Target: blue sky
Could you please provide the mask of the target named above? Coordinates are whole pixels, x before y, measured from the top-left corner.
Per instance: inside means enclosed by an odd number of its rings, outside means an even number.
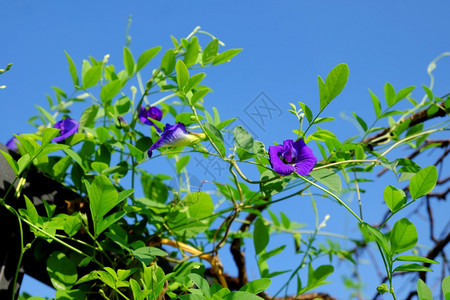
[[[229,63],[207,70],[205,82],[215,90],[207,99],[207,107],[218,107],[223,118],[239,117],[267,145],[288,138],[295,138],[291,131],[296,127],[296,119],[287,112],[290,102],[304,101],[315,113],[319,109],[317,75],[325,77],[332,68],[341,62],[349,64],[350,74],[347,86],[339,97],[326,109],[326,115],[337,117],[335,124],[322,126],[333,130],[341,140],[359,133],[358,128],[341,117],[355,112],[371,123],[374,118],[368,87],[382,99],[384,83],[391,82],[396,90],[412,85],[417,87],[412,96],[420,100],[423,95],[422,84],[428,85],[427,65],[438,55],[450,49],[450,28],[447,23],[450,1],[435,1],[355,1],[226,1],[175,1],[171,2],[155,1],[72,1],[3,1],[0,5],[2,16],[0,23],[2,43],[0,50],[0,69],[13,62],[12,70],[0,76],[0,85],[7,85],[6,89],[0,90],[0,142],[6,143],[13,133],[29,132],[34,129],[26,121],[37,112],[34,105],[48,106],[45,95],[53,95],[51,87],[56,86],[70,93],[72,88],[64,50],[70,54],[79,68],[83,59],[92,56],[98,59],[109,53],[111,62],[121,69],[126,30],[129,14],[133,20],[130,32],[132,38],[130,47],[135,57],[147,49],[159,45],[166,49],[171,46],[170,35],[180,38],[187,36],[197,25],[226,42],[226,48],[243,48],[242,52]],[[254,102],[261,98],[261,93],[280,110],[263,124],[258,124],[247,112]],[[355,229],[351,219],[332,214],[340,208],[328,201],[319,207],[321,216],[331,213],[330,227],[339,225],[341,232],[352,234]],[[442,59],[434,72],[436,79],[434,94],[439,95],[447,94],[450,84],[450,59]],[[299,222],[311,220],[294,201],[276,208],[287,211]],[[340,278],[336,275],[333,286],[325,286],[322,290],[332,290],[338,298],[344,298],[349,293],[341,288]],[[381,193],[369,193],[368,200],[380,202]],[[38,295],[42,290],[31,283],[27,289]],[[374,285],[368,282],[367,295],[372,296]],[[74,116],[81,114],[82,106],[74,107]],[[251,277],[258,273],[255,268],[249,270]],[[161,58],[162,52],[154,62]]]

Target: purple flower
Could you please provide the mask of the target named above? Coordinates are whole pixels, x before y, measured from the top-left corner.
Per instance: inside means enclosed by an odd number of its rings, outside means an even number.
[[[60,129],[60,136],[58,136],[52,139],[53,142],[60,142],[64,140],[77,132],[79,125],[80,124],[76,121],[71,119],[71,118],[67,118],[58,122],[54,125],[54,128]]]
[[[162,131],[149,119],[153,119],[159,121],[162,119],[162,112],[159,108],[155,107],[151,107],[148,105],[146,106],[141,106],[141,108],[138,116],[140,121],[145,124],[154,126],[157,129],[158,133]]]
[[[148,153],[148,157],[152,157],[152,151],[159,148],[164,147],[168,147],[187,146],[192,145],[198,143],[206,138],[206,135],[203,133],[196,133],[188,131],[183,123],[180,122],[174,125],[166,124],[164,131],[160,138],[149,148]]]
[[[269,153],[270,163],[275,172],[283,176],[289,175],[295,171],[300,175],[305,176],[311,172],[317,162],[317,159],[310,148],[306,145],[302,139],[295,142],[291,140],[284,140],[283,145],[271,146],[269,148]]]
[[[17,138],[16,137],[12,137],[6,144],[6,147],[13,151],[17,152],[18,150],[18,145],[17,145],[19,142]]]

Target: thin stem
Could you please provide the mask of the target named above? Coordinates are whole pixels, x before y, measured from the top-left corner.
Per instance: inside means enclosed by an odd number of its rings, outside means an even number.
[[[171,94],[160,99],[156,101],[149,105],[151,106],[155,106],[161,103],[166,101],[167,100],[176,96],[178,95],[174,93],[172,94]]]
[[[398,212],[401,210],[399,208],[399,210],[392,212],[386,219],[379,227],[379,229],[383,228],[384,226],[389,220],[391,218]],[[415,200],[414,198],[413,200],[403,206],[401,209],[402,210],[416,201]]]
[[[13,282],[13,286],[12,299],[13,300],[15,299],[16,289],[17,282],[20,269],[23,256],[24,252],[23,245],[23,229],[21,220],[19,215],[18,215],[16,210],[13,210],[13,212],[16,216],[19,224],[20,242],[20,252],[17,264]]]
[[[363,223],[363,220],[350,208],[337,196],[331,192],[322,187],[315,183],[302,176],[297,174],[300,178],[323,191],[331,196],[338,201],[338,203],[344,206],[360,223]]]
[[[196,118],[197,122],[204,133],[218,154],[220,155],[221,153],[217,146],[206,131],[204,127],[200,121],[200,117],[199,119],[195,106],[194,108],[194,105],[190,105],[191,109],[194,114]]]
[[[282,177],[281,176],[275,177],[269,179],[258,181],[254,181],[247,178],[240,169],[237,164],[235,160],[230,160],[230,162],[232,165],[236,170],[242,179],[247,182],[253,184],[257,184],[270,182],[278,179]]]
[[[423,135],[429,134],[440,131],[445,130],[442,128],[437,128],[439,129],[435,129],[422,132],[418,133],[403,139],[395,143],[381,154],[379,157],[383,157],[393,149],[397,147],[399,145],[406,142],[407,141],[414,139]]]
[[[378,160],[374,159],[372,160],[349,160],[336,162],[328,164],[314,168],[314,170],[316,170],[328,168],[332,166],[344,164],[353,163],[369,163],[380,164],[380,162]]]
[[[355,170],[353,170],[355,178],[355,183],[357,194],[359,208],[360,212],[360,217],[362,221],[363,219],[363,215],[362,208],[361,197],[359,188],[357,175]]]
[[[92,259],[92,261],[99,265],[99,266],[103,267],[105,266],[90,255],[70,245],[58,238],[53,235],[52,235],[45,231],[26,219],[15,213],[12,211],[16,211],[11,206],[7,205],[7,209],[18,216],[21,220],[40,232],[49,237],[68,248],[73,251],[79,254]]]
[[[233,169],[233,165],[234,164],[230,163],[230,167],[229,170],[230,172],[233,176],[237,190],[238,190],[241,204],[242,204],[244,200],[243,197],[243,193],[240,185],[236,174]]]

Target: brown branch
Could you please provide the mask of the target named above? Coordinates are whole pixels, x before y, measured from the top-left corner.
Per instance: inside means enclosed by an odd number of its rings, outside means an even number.
[[[441,163],[442,163],[442,162],[446,156],[450,153],[450,148],[448,148],[435,163],[434,166],[436,166]]]
[[[434,242],[435,242],[436,244],[437,240],[434,235],[434,220],[432,211],[430,202],[430,198],[428,195],[426,198],[426,202],[427,210],[429,218],[429,224],[430,230],[429,228],[430,234],[430,239]]]
[[[439,200],[446,200],[446,198],[450,191],[450,186],[446,191],[438,193],[438,192],[434,193],[430,193],[426,195],[429,197],[434,197],[438,199]]]
[[[440,144],[439,147],[442,148],[447,147],[450,143],[450,139],[443,140],[439,140],[427,139],[425,142],[412,153],[408,156],[406,158],[410,160],[411,160],[416,157],[416,156],[422,152],[423,148],[429,145],[434,144]],[[385,168],[384,169],[380,171],[377,175],[377,177],[380,177],[389,169]],[[444,157],[445,155],[445,154],[448,150],[445,152],[444,153]]]
[[[240,238],[234,238],[231,245],[230,250],[236,265],[238,269],[238,289],[248,283],[248,280],[246,270],[246,265],[244,252],[241,251],[241,246],[242,242]],[[257,215],[253,213],[249,213],[251,214],[247,215],[245,221],[241,226],[239,230],[241,232],[247,231],[251,223],[256,219]],[[261,211],[267,206],[263,206],[258,209]]]
[[[437,112],[433,114],[429,115],[427,109],[422,110],[412,115],[402,122],[409,122],[408,127],[409,129],[415,125],[437,117],[442,117],[446,116],[449,112],[445,107],[445,103],[444,101],[436,105],[439,107]],[[388,127],[383,130],[377,134],[373,136],[369,137],[362,141],[362,143],[367,145],[371,149],[379,143],[383,143],[389,140],[386,136],[392,132],[392,128]]]
[[[444,249],[446,246],[450,241],[450,231],[445,238],[439,241],[435,244],[434,248],[431,249],[426,256],[426,258],[434,260]],[[426,281],[426,272],[419,272],[419,274],[420,278],[424,281]],[[428,263],[424,263],[425,268],[426,267],[428,267],[431,265]]]
[[[440,185],[444,184],[448,181],[450,180],[450,176],[449,176],[445,178],[437,181],[436,184],[436,185]]]

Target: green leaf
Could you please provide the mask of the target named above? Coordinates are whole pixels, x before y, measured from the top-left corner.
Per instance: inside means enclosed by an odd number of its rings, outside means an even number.
[[[199,46],[198,39],[195,35],[191,40],[185,54],[184,53],[184,58],[183,60],[187,67],[190,67],[196,63],[197,61],[198,56],[200,47]]]
[[[342,92],[347,82],[349,74],[349,67],[345,64],[341,63],[331,70],[327,77],[325,82],[326,88],[328,92],[329,97],[327,105]],[[322,111],[322,104],[321,109]]]
[[[39,157],[44,156],[50,153],[55,152],[59,150],[63,150],[69,148],[69,146],[64,144],[47,144],[41,148],[42,150],[40,153],[37,157]]]
[[[267,245],[269,241],[269,236],[268,231],[262,219],[258,218],[255,222],[254,227],[253,237],[253,241],[255,249],[255,254],[259,254],[264,250]]]
[[[0,149],[0,152],[8,163],[16,175],[20,174],[19,173],[19,167],[17,163],[10,154]]]
[[[125,143],[130,152],[130,153],[137,161],[141,161],[142,160],[144,156],[144,152],[139,149],[133,145],[129,143],[125,142],[127,143]]]
[[[389,83],[386,83],[384,87],[385,95],[385,99],[388,106],[389,107],[393,106],[395,103],[395,91],[394,87]]]
[[[415,86],[409,86],[411,87],[407,87],[403,89],[402,89],[396,93],[394,101],[396,103],[401,100],[409,96],[411,92],[415,89]]]
[[[212,214],[214,209],[214,205],[212,199],[210,195],[204,192],[196,192],[188,194],[183,200],[184,204],[188,205],[188,213],[190,218],[197,219],[202,219],[208,217]]]
[[[375,113],[377,118],[381,115],[381,105],[379,100],[377,96],[369,89],[369,92],[371,96],[371,98],[373,105]]]
[[[160,178],[155,177],[147,175],[145,175],[141,177],[141,181],[145,196],[150,199],[158,202],[159,203],[164,203],[167,201],[168,195],[168,189],[167,185],[164,184]]]
[[[100,99],[101,99],[103,103],[108,103],[120,92],[122,85],[121,86],[121,81],[122,80],[119,79],[109,82],[103,86],[100,92]]]
[[[320,109],[321,111],[327,106],[330,101],[329,100],[329,94],[326,88],[325,82],[324,82],[320,76],[318,76],[319,97],[320,99]]]
[[[182,157],[176,162],[176,170],[177,174],[181,172],[188,163],[190,159],[190,156],[187,155]]]
[[[241,49],[229,49],[224,52],[217,55],[214,59],[212,63],[214,65],[216,65],[224,63],[230,61],[231,59],[232,58],[240,52],[243,50]]]
[[[24,195],[26,206],[26,211],[28,216],[30,220],[33,224],[37,224],[38,222],[39,216],[36,209],[34,205],[29,198],[25,195]]]
[[[179,89],[183,91],[185,87],[189,80],[189,72],[185,64],[180,60],[179,59],[176,63],[176,76]]]
[[[364,131],[364,132],[367,131],[368,127],[365,121],[355,113],[354,112],[352,113],[355,118],[361,127]]]
[[[429,99],[429,100],[433,100],[434,98],[432,91],[427,87],[428,86],[423,85],[422,86],[425,92]]]
[[[431,272],[433,271],[429,268],[425,267],[422,265],[414,263],[407,263],[409,264],[404,264],[399,266],[395,268],[393,272],[400,271],[412,271],[416,272],[427,271]]]
[[[64,223],[64,232],[70,237],[74,235],[78,232],[81,227],[82,224],[81,219],[79,215],[70,215],[72,216],[68,216],[68,217]]]
[[[315,270],[314,271],[313,276],[313,280],[315,283],[319,283],[325,280],[328,276],[332,274],[334,270],[334,267],[331,265],[321,265]],[[310,284],[309,280],[308,282],[308,286]]]
[[[198,86],[206,75],[205,73],[199,73],[190,77],[188,82],[184,89],[186,93],[190,91],[194,88]]]
[[[450,276],[447,276],[443,279],[442,284],[442,289],[445,300],[450,300]]]
[[[271,279],[267,278],[260,278],[247,283],[247,284],[240,288],[239,291],[242,291],[247,292],[253,294],[257,294],[264,291],[269,287],[271,283]]]
[[[219,151],[219,154],[223,157],[225,157],[226,152],[223,137],[220,131],[213,125],[209,123],[205,123],[204,128],[207,134],[217,147]]]
[[[337,192],[341,191],[342,185],[342,183],[339,175],[331,170],[332,169],[321,169],[317,170],[313,170],[310,174],[312,177],[332,190]]]
[[[69,66],[69,71],[71,75],[74,85],[77,86],[79,85],[79,81],[78,80],[76,67],[72,59],[66,51],[63,52],[65,53]]]
[[[241,126],[236,126],[234,130],[234,136],[236,145],[241,148],[245,149],[249,151],[252,150],[252,149],[254,142],[253,138],[249,132]]]
[[[95,119],[97,115],[99,109],[99,105],[97,104],[93,105],[92,105],[86,108],[82,114],[80,120],[80,128],[88,127],[89,128],[93,126],[95,122]]]
[[[92,66],[87,70],[82,79],[83,87],[83,89],[87,89],[96,85],[97,83],[101,78],[102,73],[102,69],[101,66]]]
[[[411,223],[408,219],[404,218],[397,221],[394,225],[391,234],[390,233],[391,250],[393,254],[401,253],[413,248],[416,244],[418,239],[417,231],[413,223]]]
[[[250,153],[248,150],[241,148],[236,148],[236,152],[238,156],[240,161],[246,160],[255,156],[255,154],[254,153]]]
[[[141,69],[147,65],[149,61],[153,59],[159,52],[161,50],[161,46],[156,46],[158,47],[154,47],[143,52],[138,59],[136,66],[136,72],[140,71]]]
[[[67,170],[71,164],[72,162],[72,158],[69,156],[65,156],[60,159],[51,167],[53,174],[54,177],[59,179],[60,178],[64,176]]]
[[[91,168],[95,171],[101,174],[103,171],[109,167],[109,165],[103,162],[99,162],[95,161],[91,163]]]
[[[191,104],[195,104],[196,103],[200,100],[204,98],[209,91],[210,93],[210,89],[200,89],[196,91],[195,92],[192,96],[190,100]]]
[[[179,294],[178,299],[183,300],[205,300],[208,299],[203,296],[204,295],[191,294],[188,294],[184,295],[180,295]]]
[[[134,193],[134,189],[129,189],[121,191],[118,195],[118,199],[117,200],[119,203],[126,199],[127,198]]]
[[[307,119],[310,124],[313,119],[313,115],[311,109],[305,104],[301,102],[298,102]]]
[[[56,128],[45,128],[42,133],[42,141],[41,146],[44,146],[51,142],[51,140],[59,134],[59,130]]]
[[[225,295],[223,298],[225,300],[259,300],[264,299],[260,297],[250,293],[241,291],[235,291]]]
[[[168,75],[172,73],[175,67],[175,55],[173,49],[168,49],[164,55],[161,62],[161,68],[166,75]]]
[[[362,227],[360,228],[364,228],[366,229],[371,233],[375,240],[380,246],[383,250],[385,254],[387,260],[389,261],[392,256],[392,253],[391,248],[386,238],[379,230],[364,222]]]
[[[143,262],[147,265],[151,263],[154,259],[156,256],[160,256],[164,257],[168,255],[168,253],[158,248],[154,247],[142,247],[135,250],[133,250],[133,255],[138,259]]]
[[[41,106],[37,105],[34,106],[45,116],[45,118],[51,123],[52,127],[56,122],[56,121],[52,115],[43,108]]]
[[[435,187],[437,180],[437,170],[435,166],[429,166],[424,168],[411,178],[410,183],[410,194],[413,199],[417,199],[427,194]]]
[[[260,181],[263,181],[260,185],[260,189],[263,194],[267,196],[270,196],[275,194],[281,192],[291,179],[290,175],[286,177],[281,177],[280,175],[275,172],[271,170],[266,170],[261,174]],[[273,180],[267,181],[269,182],[263,182],[271,179]],[[273,179],[275,177],[278,179]]]
[[[205,48],[203,51],[202,56],[202,64],[205,65],[210,63],[214,60],[217,55],[219,46],[219,42],[218,39],[213,39]]]
[[[290,229],[291,227],[291,222],[289,218],[281,211],[280,212],[281,220],[284,228],[286,229]]]
[[[63,253],[58,251],[54,251],[47,260],[47,271],[49,275],[52,284],[55,289],[60,290],[69,290],[72,285],[77,281],[78,275],[76,266],[71,259],[70,259]]]
[[[395,187],[390,185],[385,188],[383,195],[385,201],[387,205],[392,212],[398,211],[401,208],[406,204],[406,196],[403,190],[395,188]]]
[[[197,274],[193,273],[187,275],[195,284],[202,292],[207,298],[211,297],[210,288],[208,282],[201,276]]]
[[[84,165],[83,166],[83,161],[81,157],[76,152],[69,148],[65,149],[62,150],[69,156],[82,168],[84,172],[88,172],[87,171]]]
[[[433,264],[439,264],[439,263],[435,261],[424,257],[410,255],[407,255],[403,256],[399,256],[395,258],[395,261],[409,261],[426,263]]]
[[[127,72],[128,76],[132,76],[132,75],[134,72],[135,64],[134,59],[128,47],[124,47],[123,54],[123,60],[125,68]]]
[[[103,231],[107,229],[112,225],[121,219],[122,219],[125,214],[125,211],[118,211],[116,212],[111,214],[102,219],[101,218],[97,224],[97,228],[96,226],[95,231],[96,236],[99,236]]]
[[[417,291],[419,300],[433,300],[433,297],[431,291],[426,284],[422,279],[418,279],[417,284]]]
[[[92,183],[89,188],[87,187],[89,197],[89,201],[92,217],[95,229],[98,222],[113,208],[118,204],[118,194],[115,188],[107,177],[102,175],[97,175]]]

